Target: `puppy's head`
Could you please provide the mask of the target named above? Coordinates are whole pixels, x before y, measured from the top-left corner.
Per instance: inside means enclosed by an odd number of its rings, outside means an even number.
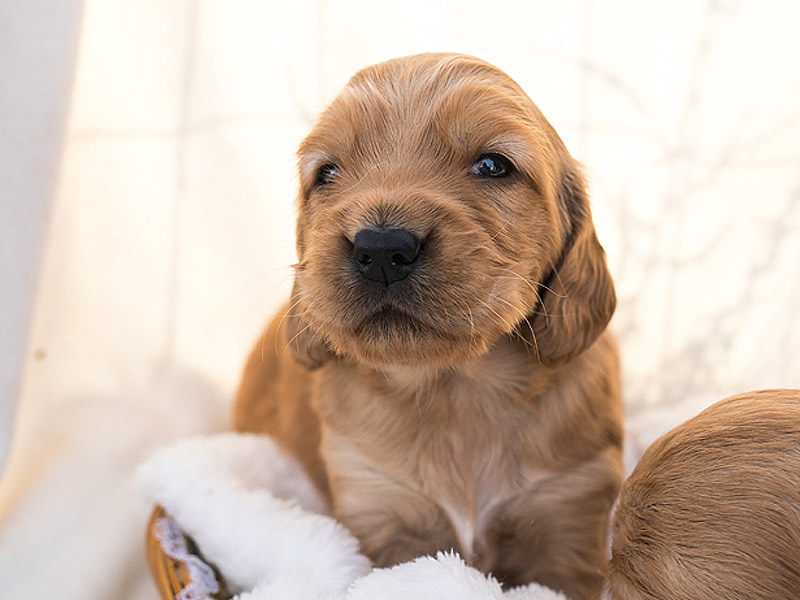
[[[473,57],[445,54],[426,54],[388,61],[357,72],[299,148],[300,188],[297,242],[299,259],[286,335],[299,361],[317,367],[333,352],[373,366],[426,364],[439,365],[478,356],[503,335],[521,336],[541,362],[563,361],[585,349],[605,327],[615,307],[614,290],[594,230],[579,168],[551,126],[515,82],[498,69]]]

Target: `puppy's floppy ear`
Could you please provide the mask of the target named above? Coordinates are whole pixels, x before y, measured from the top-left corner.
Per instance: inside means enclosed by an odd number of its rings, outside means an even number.
[[[314,370],[320,367],[330,358],[332,353],[324,339],[315,329],[311,327],[301,315],[301,311],[299,307],[299,295],[298,284],[295,280],[289,307],[284,317],[284,334],[287,344],[295,359],[310,369]]]
[[[544,363],[563,362],[577,355],[589,346],[605,329],[616,307],[616,296],[612,280],[606,265],[605,253],[597,239],[582,175],[576,162],[568,157],[560,179],[558,190],[559,202],[567,215],[568,231],[565,243],[557,263],[540,287],[541,300],[534,313],[520,330],[536,349],[540,361]]]

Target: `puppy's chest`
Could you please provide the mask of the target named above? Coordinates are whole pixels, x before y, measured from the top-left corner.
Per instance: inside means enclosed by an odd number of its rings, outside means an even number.
[[[500,503],[524,489],[535,471],[535,457],[538,453],[535,417],[526,405],[511,399],[498,396],[479,387],[457,386],[429,399],[439,408],[421,416],[414,439],[409,439],[409,449],[415,463],[406,465],[408,475],[425,494],[434,499],[445,511],[457,530],[474,529]]]
[[[413,489],[437,503],[450,520],[465,552],[471,552],[474,539],[499,505],[531,486],[537,472],[536,463],[542,437],[538,429],[535,409],[522,390],[531,391],[520,381],[453,377],[403,396],[382,394],[373,390],[360,390],[359,408],[345,416],[348,410],[338,414],[350,429],[351,449],[400,486]]]
[[[420,484],[425,493],[435,500],[449,519],[465,556],[471,556],[497,517],[513,499],[530,493],[543,473],[540,459],[543,435],[538,426],[535,414],[524,406],[509,404],[498,398],[484,398],[482,402],[493,402],[492,411],[470,410],[469,404],[477,400],[468,394],[460,399],[467,406],[455,421],[455,428],[444,435],[435,431],[432,421],[427,448],[422,447],[418,455],[420,467]]]

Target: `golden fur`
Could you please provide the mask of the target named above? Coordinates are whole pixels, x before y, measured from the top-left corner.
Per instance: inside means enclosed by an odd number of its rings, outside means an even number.
[[[573,600],[596,598],[602,585],[609,511],[620,485],[622,432],[617,352],[606,326],[615,307],[614,289],[595,232],[580,170],[551,126],[517,84],[499,70],[475,58],[446,54],[427,54],[389,61],[358,72],[322,116],[299,150],[300,190],[295,281],[291,301],[258,341],[247,364],[233,413],[236,429],[269,433],[298,458],[329,498],[335,515],[359,537],[363,551],[382,567],[440,550],[455,549],[471,563],[511,585],[535,580],[568,593]],[[354,237],[363,229],[403,228],[423,241],[410,276],[389,286],[366,280],[353,264]],[[514,167],[509,176],[497,178],[476,175],[471,169],[487,152],[507,157]]]
[[[616,600],[743,600],[747,599],[786,600],[800,595],[800,390],[773,390],[738,395],[719,402],[659,439],[646,451],[623,487],[614,519],[610,582],[612,594]]]

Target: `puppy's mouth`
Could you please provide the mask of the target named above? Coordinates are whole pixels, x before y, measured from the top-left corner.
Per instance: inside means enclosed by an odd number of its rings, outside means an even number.
[[[417,318],[407,312],[392,305],[385,305],[361,320],[355,328],[355,333],[359,336],[365,336],[383,338],[391,338],[400,335],[414,337],[421,335],[430,328]]]

